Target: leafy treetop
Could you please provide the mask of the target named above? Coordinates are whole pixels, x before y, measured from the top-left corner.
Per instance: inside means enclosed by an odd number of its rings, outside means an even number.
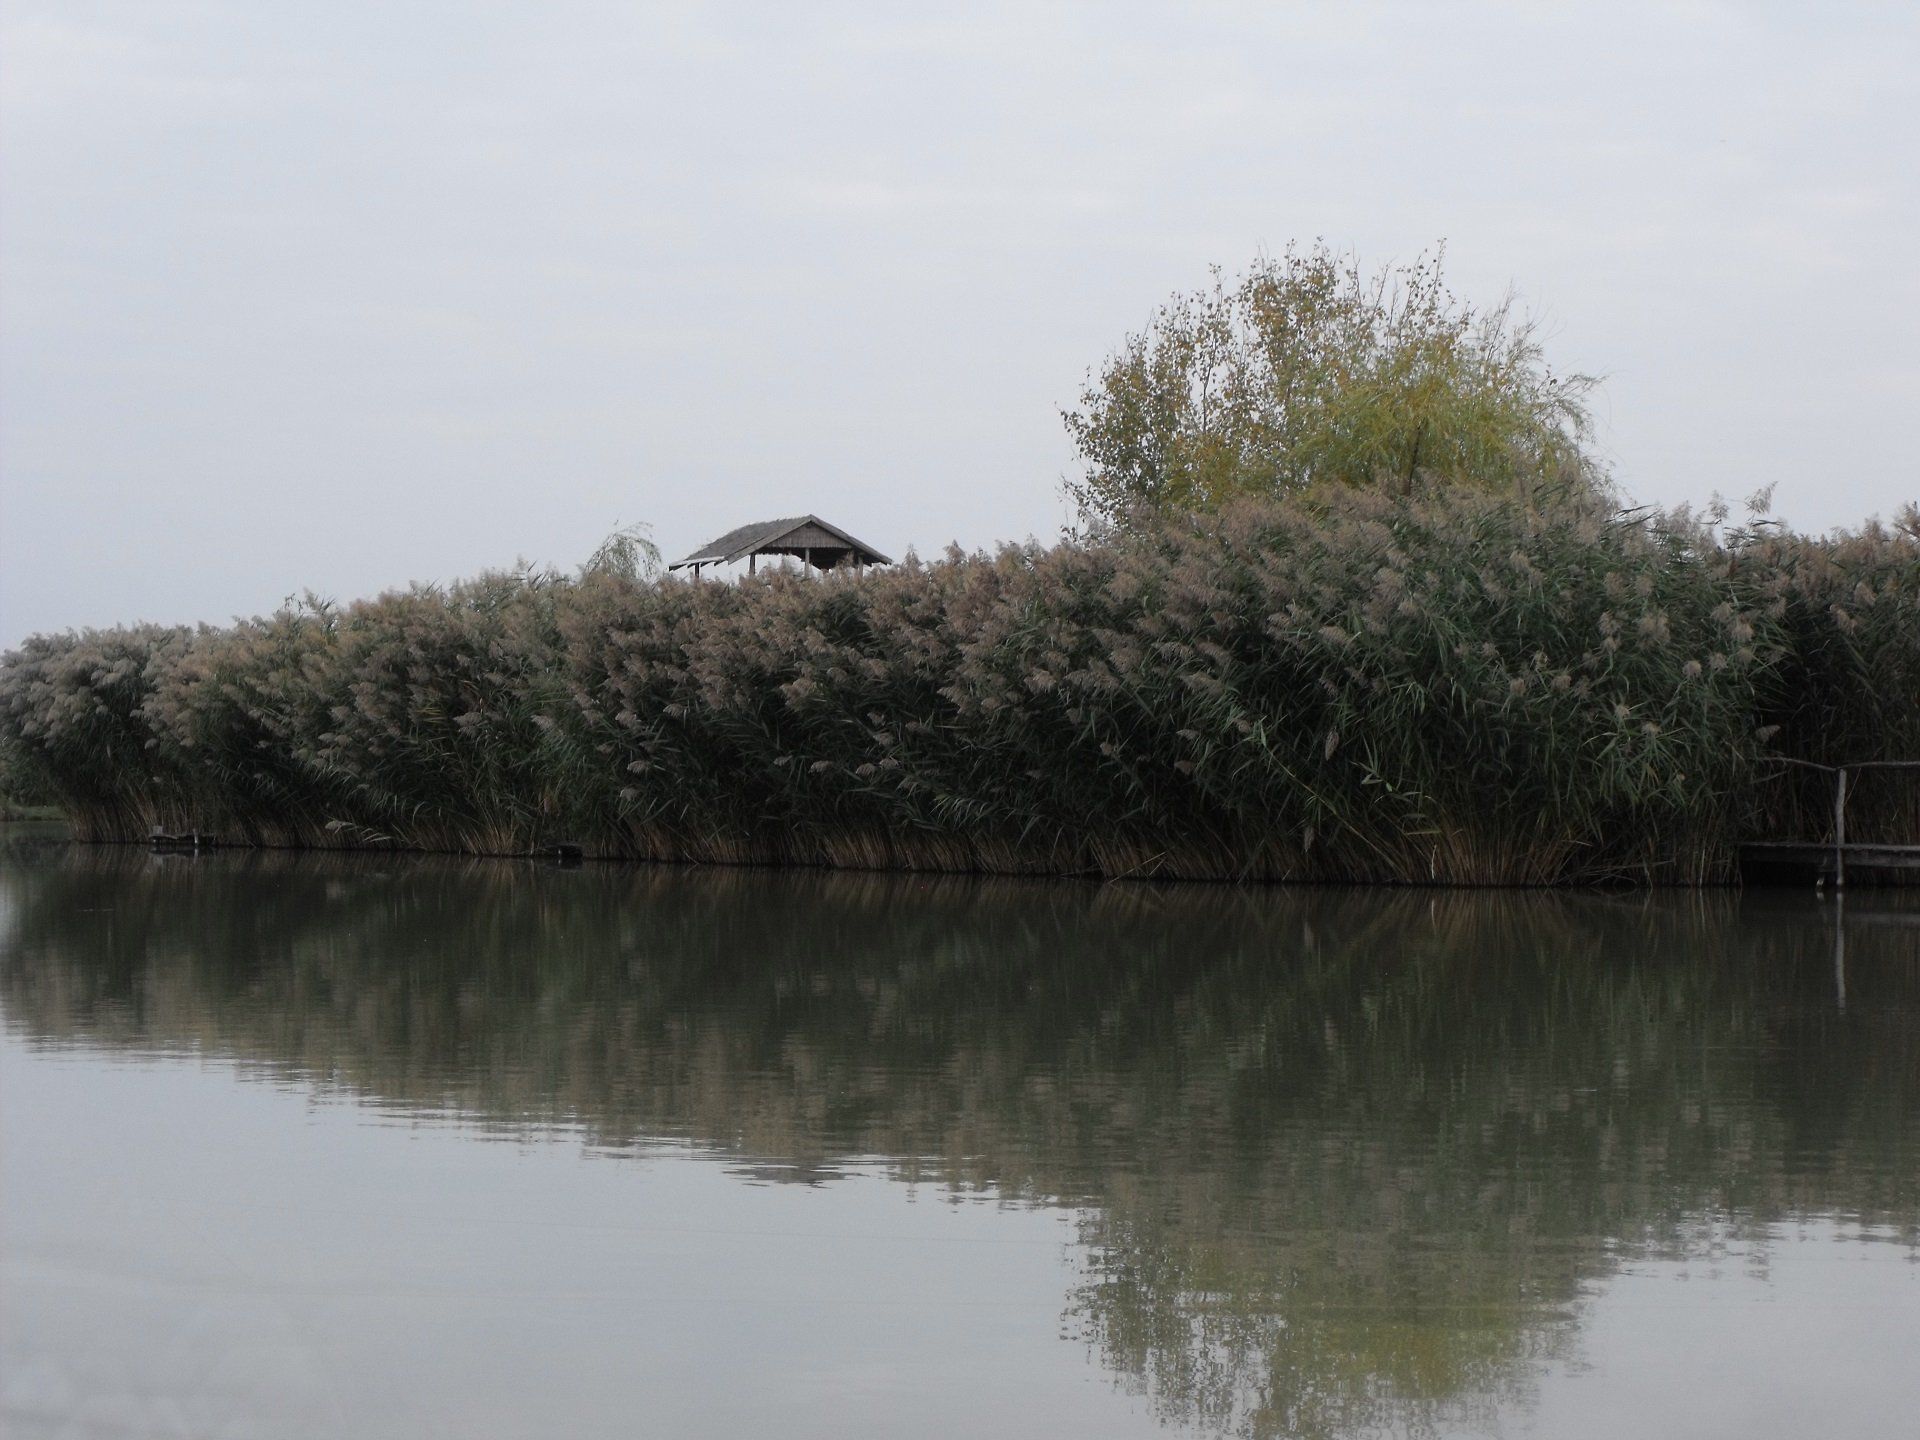
[[[1334,485],[1412,490],[1430,479],[1505,490],[1545,480],[1602,484],[1601,468],[1584,448],[1591,429],[1585,399],[1595,382],[1586,375],[1557,376],[1545,362],[1533,321],[1518,312],[1511,298],[1483,311],[1457,300],[1442,280],[1443,251],[1365,276],[1353,259],[1319,245],[1259,259],[1244,276],[1229,282],[1216,267],[1211,288],[1172,298],[1091,377],[1078,407],[1062,414],[1086,468],[1067,488],[1084,524],[1094,529],[1121,527],[1151,513],[1210,508],[1239,495],[1277,495]]]

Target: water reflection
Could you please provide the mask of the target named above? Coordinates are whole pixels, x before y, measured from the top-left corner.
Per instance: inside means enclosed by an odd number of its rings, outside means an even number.
[[[1920,910],[1901,896],[1857,897],[1845,922],[1803,894],[1600,896],[1119,887],[272,855],[171,858],[15,840],[0,864],[0,995],[9,1029],[38,1045],[220,1055],[309,1089],[514,1133],[565,1126],[612,1153],[674,1143],[716,1154],[747,1182],[828,1185],[849,1167],[1076,1212],[1085,1249],[1067,1320],[1101,1364],[1170,1420],[1265,1436],[1488,1428],[1525,1401],[1545,1362],[1574,1355],[1592,1287],[1637,1258],[1764,1253],[1772,1226],[1815,1219],[1910,1246],[1920,1237]]]

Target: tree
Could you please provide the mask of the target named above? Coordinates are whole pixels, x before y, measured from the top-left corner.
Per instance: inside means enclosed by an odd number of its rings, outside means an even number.
[[[651,537],[651,526],[641,523],[618,528],[610,533],[579,570],[583,577],[594,574],[612,574],[631,580],[655,580],[662,574],[662,554]]]
[[[1596,382],[1586,375],[1557,376],[1545,363],[1533,321],[1517,312],[1511,298],[1486,311],[1462,303],[1444,286],[1443,251],[1365,277],[1353,259],[1320,245],[1258,260],[1245,275],[1229,283],[1216,267],[1210,289],[1172,298],[1089,380],[1078,409],[1062,412],[1086,468],[1068,487],[1084,522],[1095,528],[1127,525],[1146,513],[1212,507],[1236,495],[1288,493],[1325,485],[1381,485],[1410,490],[1431,479],[1505,488],[1547,479],[1602,484],[1602,469],[1584,448],[1591,429],[1584,399]]]

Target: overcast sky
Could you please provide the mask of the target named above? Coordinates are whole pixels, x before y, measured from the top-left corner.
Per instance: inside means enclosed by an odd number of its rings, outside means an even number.
[[[1809,529],[1852,523],[1920,496],[1920,5],[1732,4],[762,5],[243,0],[6,0],[0,42],[0,646],[37,630],[139,619],[224,621],[308,588],[341,599],[528,559],[573,565],[616,523],[648,521],[671,557],[743,521],[813,510],[889,552],[1058,534],[1072,456],[1057,417],[1094,365],[1165,296],[1289,242],[1323,237],[1377,266],[1445,240],[1455,290],[1488,301],[1513,287],[1546,322],[1555,365],[1604,373],[1603,442],[1633,496],[1670,503],[1776,484],[1779,511]]]

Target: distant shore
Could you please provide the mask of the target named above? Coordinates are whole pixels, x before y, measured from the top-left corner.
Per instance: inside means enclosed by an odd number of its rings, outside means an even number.
[[[767,575],[739,583],[515,572],[338,607],[313,601],[225,629],[145,626],[36,637],[0,662],[0,770],[13,794],[57,801],[80,840],[146,841],[154,828],[248,845],[392,849],[941,872],[1419,884],[1714,884],[1733,879],[1743,840],[1823,837],[1832,817],[1827,780],[1783,765],[1920,757],[1920,526],[1810,538],[1772,527],[1724,533],[1684,515],[1616,514],[1594,498],[1517,498],[1457,489],[1409,499],[1352,490],[1316,502],[1247,503],[1110,543],[1017,548],[817,581]],[[1920,784],[1889,778],[1854,794],[1850,839],[1920,843]]]

